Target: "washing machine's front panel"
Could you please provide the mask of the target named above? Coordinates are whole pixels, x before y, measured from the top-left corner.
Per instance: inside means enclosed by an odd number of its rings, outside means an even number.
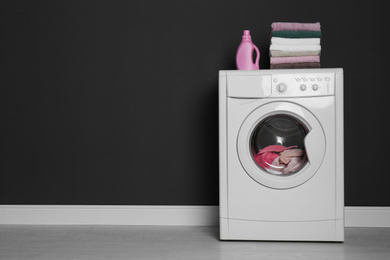
[[[335,178],[335,155],[328,148],[334,146],[334,117],[333,96],[315,100],[307,99],[299,99],[299,104],[291,100],[268,102],[263,100],[242,102],[232,99],[228,101],[228,109],[233,112],[235,120],[228,120],[228,139],[232,141],[228,145],[228,162],[229,218],[247,220],[274,221],[313,221],[333,219],[335,215],[335,192],[334,188]],[[278,159],[271,151],[275,147],[284,151],[276,150],[279,157],[285,150],[287,156],[277,165],[282,170],[269,169],[267,162],[271,164]],[[290,168],[286,167],[287,163],[282,162],[292,158],[291,152],[300,158],[294,158],[295,167]],[[260,149],[269,153],[264,156],[263,160],[259,159]],[[253,112],[248,113],[247,109],[237,109],[245,106]],[[320,124],[319,120],[323,120],[324,124]]]

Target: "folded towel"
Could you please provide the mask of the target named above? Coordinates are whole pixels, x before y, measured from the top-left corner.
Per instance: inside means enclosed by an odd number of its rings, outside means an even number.
[[[270,45],[270,50],[290,51],[319,51],[321,50],[321,46],[319,45]]]
[[[319,22],[313,23],[308,23],[284,22],[275,22],[271,24],[271,26],[273,31],[320,31],[321,29],[320,23]]]
[[[308,51],[290,51],[274,50],[270,50],[270,56],[273,57],[282,57],[301,56],[318,56],[322,53],[321,52],[320,50]]]
[[[320,61],[320,57],[318,56],[295,56],[293,57],[271,57],[270,59],[270,63],[273,64],[278,64],[295,63],[307,63],[314,62],[319,63]]]
[[[320,63],[314,62],[308,62],[306,63],[293,63],[275,64],[271,64],[270,68],[273,69],[292,69],[309,68],[320,68]]]
[[[320,45],[320,38],[286,38],[276,37],[272,37],[271,40],[271,44],[276,45]]]
[[[322,34],[321,35],[321,31],[272,31],[272,36],[274,37],[293,38],[320,38]]]

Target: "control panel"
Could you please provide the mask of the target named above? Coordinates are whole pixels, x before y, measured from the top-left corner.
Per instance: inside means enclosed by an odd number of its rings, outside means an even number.
[[[302,74],[272,74],[272,92],[271,97],[298,97],[321,96],[325,96],[334,95],[334,74],[330,73],[321,73],[317,74],[313,73],[306,73]]]

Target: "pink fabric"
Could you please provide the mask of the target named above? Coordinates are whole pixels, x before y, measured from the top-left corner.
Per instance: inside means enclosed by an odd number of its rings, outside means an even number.
[[[279,163],[280,161],[280,156],[278,156],[278,158],[277,156],[273,162],[272,162],[270,166],[267,170],[267,171],[272,173],[275,174],[283,174],[283,171],[285,167],[285,165]]]
[[[287,150],[286,150],[282,152],[281,152],[279,161],[285,164],[288,164],[293,157],[299,157],[304,155],[304,151],[300,149],[291,149]]]
[[[255,156],[255,160],[258,164],[258,165],[264,169],[268,169],[272,163],[279,155],[277,152],[264,152],[266,153],[258,154]]]
[[[290,159],[292,160],[288,163],[288,164],[283,171],[283,174],[286,174],[297,171],[299,169],[302,167],[306,160],[306,157],[294,157]]]
[[[280,173],[281,174],[286,174],[297,171],[300,167],[302,167],[306,160],[306,156],[304,155],[305,156],[294,157],[293,156],[287,165],[280,162],[280,157],[275,158],[275,159],[272,163],[269,169],[273,169],[272,170]]]
[[[270,63],[273,64],[277,64],[296,63],[311,63],[315,62],[319,63],[320,61],[320,56],[294,56],[290,57],[271,57],[270,59]]]
[[[295,146],[287,147],[280,145],[271,145],[264,148],[265,149],[260,149],[258,153],[258,154],[262,154],[268,152],[279,152],[277,153],[284,151],[284,150],[294,148],[298,146]]]
[[[286,22],[275,22],[271,24],[272,30],[273,31],[321,31],[321,27],[319,22],[313,23],[302,23],[290,22],[292,23]]]
[[[260,149],[258,153],[254,156],[255,160],[259,165],[261,167],[264,169],[268,169],[274,160],[278,157],[279,157],[279,153],[284,151],[288,149],[295,148],[296,146],[287,147],[279,145],[271,145],[264,148],[265,149]]]
[[[284,174],[286,174],[297,171],[300,167],[301,168],[306,161],[306,155],[303,150],[299,149],[289,149],[282,152],[281,152],[280,156],[276,157],[269,168],[271,170],[277,173]]]

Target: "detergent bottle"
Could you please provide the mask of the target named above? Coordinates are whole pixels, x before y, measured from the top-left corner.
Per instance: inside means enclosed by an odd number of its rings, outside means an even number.
[[[241,43],[238,48],[236,55],[236,65],[238,70],[258,70],[259,68],[259,64],[260,54],[259,50],[252,42],[249,30],[244,30]],[[256,52],[256,59],[254,64],[253,62],[253,53],[254,49]]]

